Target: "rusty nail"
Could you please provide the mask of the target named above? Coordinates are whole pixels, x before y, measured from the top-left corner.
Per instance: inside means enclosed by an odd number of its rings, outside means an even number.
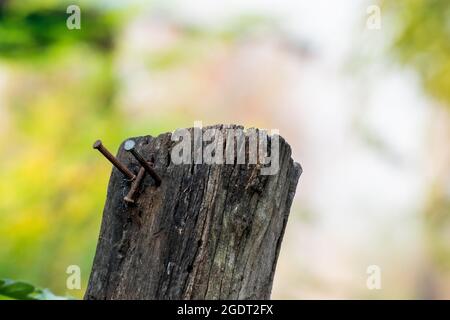
[[[161,183],[161,179],[148,162],[144,159],[142,155],[137,152],[135,148],[135,142],[132,140],[127,140],[124,146],[125,150],[131,153],[141,165],[149,174],[155,181],[158,187]]]
[[[105,148],[101,141],[102,140],[98,140],[93,144],[93,148],[96,149],[103,155],[120,171],[125,175],[128,179],[133,180],[137,177],[124,165],[114,156]]]
[[[135,203],[134,196],[138,189],[144,177],[146,172],[144,167],[141,167],[135,180],[134,180],[128,193],[124,198],[125,201],[131,203]]]

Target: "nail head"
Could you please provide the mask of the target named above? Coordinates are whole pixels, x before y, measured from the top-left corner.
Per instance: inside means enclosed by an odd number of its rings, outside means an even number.
[[[98,140],[94,142],[93,147],[95,149],[99,149],[97,148],[101,147],[102,143],[101,140]]]
[[[135,145],[135,142],[132,140],[127,140],[125,143],[124,148],[126,151],[130,151],[130,150],[134,149]]]

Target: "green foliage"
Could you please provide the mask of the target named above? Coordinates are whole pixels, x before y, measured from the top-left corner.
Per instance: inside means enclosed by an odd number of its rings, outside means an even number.
[[[391,14],[397,26],[397,31],[392,48],[398,60],[405,64],[413,67],[419,72],[425,88],[432,95],[442,102],[448,107],[450,107],[450,18],[450,6],[448,0],[401,0],[386,2],[385,8],[389,14]]]
[[[6,125],[0,128],[0,190],[2,197],[0,204],[0,232],[2,239],[0,250],[0,274],[16,278],[26,278],[60,291],[65,290],[66,272],[67,265],[78,264],[82,271],[82,283],[85,287],[92,263],[110,167],[91,149],[92,142],[100,136],[113,151],[126,134],[126,123],[120,113],[112,104],[116,81],[111,70],[111,57],[110,44],[114,43],[115,21],[110,14],[83,5],[83,25],[88,27],[72,31],[67,30],[65,7],[59,2],[25,5],[8,1],[0,17],[0,67],[8,76],[10,85],[1,97],[8,115]],[[55,298],[47,289],[38,289],[22,282],[16,283],[6,280],[2,282],[8,296],[14,298]],[[82,297],[82,289],[69,292],[74,296]]]
[[[54,50],[64,53],[63,48],[82,44],[107,53],[113,46],[114,34],[119,26],[119,15],[114,12],[104,12],[87,4],[83,6],[82,17],[83,27],[79,30],[67,30],[66,21],[68,15],[66,11],[67,5],[63,1],[51,6],[21,6],[7,5],[0,9],[0,56],[10,58],[27,60],[45,57]]]
[[[54,295],[49,289],[45,289],[37,288],[31,284],[21,281],[17,281],[9,279],[0,279],[0,299],[4,298],[8,299],[25,300],[66,300],[69,298]]]
[[[419,73],[425,89],[443,105],[450,112],[450,6],[448,0],[402,0],[387,3],[386,8],[393,17],[398,29],[392,47],[395,57],[403,63],[414,68]],[[428,249],[431,254],[434,264],[441,270],[448,270],[450,266],[450,246],[448,240],[448,234],[450,226],[450,201],[446,190],[445,178],[440,182],[440,176],[428,191],[428,202],[424,209],[424,229],[427,241]]]

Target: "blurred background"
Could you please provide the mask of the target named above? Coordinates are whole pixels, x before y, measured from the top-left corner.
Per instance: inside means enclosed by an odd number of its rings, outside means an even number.
[[[157,134],[181,127],[192,127],[196,119],[204,124],[231,123],[277,129],[293,147],[293,158],[304,166],[279,258],[272,297],[276,299],[347,298],[391,299],[450,298],[450,3],[446,0],[337,1],[325,0],[108,1],[0,0],[0,278],[22,279],[60,294],[82,299],[94,256],[111,166],[91,148],[98,137],[114,152],[127,136]],[[66,267],[79,264],[82,277],[81,290],[66,289]],[[68,30],[66,7],[75,4],[81,9],[81,29]],[[366,285],[369,265],[380,266],[382,289],[370,291]]]

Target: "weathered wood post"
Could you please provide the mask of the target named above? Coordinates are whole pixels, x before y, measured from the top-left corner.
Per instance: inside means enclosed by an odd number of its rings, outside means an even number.
[[[216,128],[223,140],[212,139],[225,142],[224,150],[229,147],[235,149],[234,164],[194,164],[195,155],[189,156],[191,164],[176,164],[171,157],[172,150],[177,143],[171,140],[172,133],[161,134],[157,138],[149,136],[134,138],[137,150],[148,161],[152,161],[155,172],[161,177],[162,183],[157,187],[151,176],[146,175],[138,191],[135,205],[123,201],[130,188],[130,183],[120,171],[114,168],[110,179],[99,239],[85,299],[269,299],[277,260],[297,182],[302,170],[300,166],[291,159],[291,148],[283,139],[279,136],[279,171],[273,175],[261,175],[262,165],[248,163],[251,156],[249,150],[253,141],[247,131],[244,136],[246,142],[240,145],[236,138],[228,138],[226,132],[229,128],[243,130],[241,126],[217,126],[199,129],[201,134],[207,129]],[[132,155],[125,151],[122,144],[116,157],[137,176],[140,166]],[[236,164],[238,151],[245,149],[245,164]],[[269,136],[266,141],[272,147],[274,138]],[[205,147],[207,143],[203,141],[200,146]]]

